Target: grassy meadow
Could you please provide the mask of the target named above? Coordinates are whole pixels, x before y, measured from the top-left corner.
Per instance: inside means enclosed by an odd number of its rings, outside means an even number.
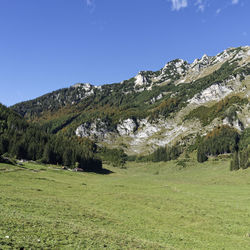
[[[229,159],[213,160],[200,164],[190,159],[185,167],[178,166],[176,161],[164,163],[128,163],[125,170],[104,166],[114,173],[104,175],[89,173],[81,173],[58,169],[54,166],[45,166],[32,163],[25,163],[22,167],[0,164],[0,249],[250,249],[250,169],[229,172]]]

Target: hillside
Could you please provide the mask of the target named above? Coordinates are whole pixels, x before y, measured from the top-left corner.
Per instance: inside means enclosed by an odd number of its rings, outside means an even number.
[[[161,146],[174,144],[178,142],[184,145],[193,145],[197,135],[205,135],[215,127],[219,125],[226,124],[242,131],[250,126],[250,46],[235,48],[230,48],[215,56],[204,55],[201,59],[196,59],[192,64],[180,59],[171,61],[158,71],[141,71],[135,77],[118,83],[95,86],[88,83],[84,84],[75,84],[69,88],[61,89],[29,101],[17,104],[11,107],[28,120],[39,124],[49,132],[63,134],[68,136],[89,137],[101,145],[123,148],[129,154],[146,154]]]
[[[38,125],[30,124],[22,117],[17,113],[1,104],[0,105],[0,162],[9,161],[15,162],[15,159],[23,159],[43,162],[49,164],[58,164],[70,167],[79,167],[86,171],[100,171],[102,168],[102,164],[100,160],[96,159],[95,154],[96,146],[92,141],[74,138],[66,138],[61,135],[55,135],[45,132]]]

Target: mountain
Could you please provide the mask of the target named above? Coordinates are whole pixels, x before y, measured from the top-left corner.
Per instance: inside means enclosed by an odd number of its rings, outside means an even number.
[[[231,48],[227,49],[215,56],[204,55],[201,59],[196,59],[192,64],[180,59],[169,62],[159,71],[140,71],[134,78],[117,83],[95,86],[88,83],[80,83],[67,88],[61,89],[26,102],[19,103],[10,107],[31,122],[38,123],[49,132],[63,134],[68,136],[89,137],[101,145],[123,148],[129,154],[148,154],[160,146],[180,144],[185,145],[193,145],[198,135],[205,135],[215,127],[223,124],[236,128],[239,132],[250,127],[250,46],[245,47]]]

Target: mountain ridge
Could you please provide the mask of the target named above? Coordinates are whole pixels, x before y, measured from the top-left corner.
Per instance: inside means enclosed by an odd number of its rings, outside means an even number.
[[[44,95],[33,100],[17,104],[11,107],[32,122],[39,122],[49,131],[56,133],[64,133],[70,136],[90,137],[99,143],[113,147],[123,147],[127,153],[141,153],[150,152],[160,145],[172,144],[182,140],[190,144],[197,134],[204,134],[216,126],[222,124],[228,124],[240,130],[250,126],[249,107],[250,57],[250,46],[230,48],[214,56],[205,55],[191,63],[178,59],[169,62],[161,69],[157,71],[141,71],[134,77],[119,83],[107,84],[100,86],[95,86],[88,83],[83,84],[79,83]],[[204,106],[216,111],[218,115],[209,115],[214,118],[205,126],[196,110]],[[233,109],[230,119],[225,115],[215,109],[214,104],[222,105],[226,115]],[[197,124],[194,128],[191,123]]]

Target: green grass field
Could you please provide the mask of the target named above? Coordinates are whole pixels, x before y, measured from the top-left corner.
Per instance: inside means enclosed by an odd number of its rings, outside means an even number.
[[[120,169],[104,166],[115,173],[107,175],[101,175],[90,173],[79,173],[63,170],[59,170],[52,166],[45,166],[28,163],[21,167],[0,164],[0,249],[121,249],[250,249],[250,169],[229,172],[229,160],[211,161],[201,164],[190,160],[185,168],[176,165],[175,161],[167,163],[127,163],[127,169]]]

